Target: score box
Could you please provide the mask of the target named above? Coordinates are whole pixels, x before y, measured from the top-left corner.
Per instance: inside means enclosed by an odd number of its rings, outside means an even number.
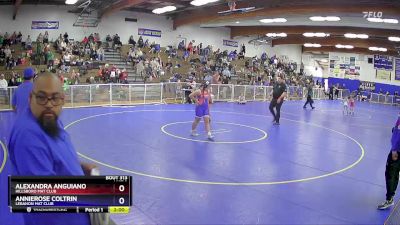
[[[56,212],[58,207],[60,210],[64,208],[66,212],[71,212],[75,210],[81,212],[86,208],[99,208],[101,212],[108,212],[110,207],[128,207],[132,205],[132,180],[131,176],[65,176],[61,177],[51,176],[36,176],[32,177],[20,176],[9,176],[9,193],[8,204],[12,211],[18,212],[22,211],[27,212],[28,207],[36,212],[46,211],[51,211],[52,206]],[[124,210],[117,208],[112,212],[117,213],[119,209],[124,214]],[[95,212],[100,212],[96,209]]]

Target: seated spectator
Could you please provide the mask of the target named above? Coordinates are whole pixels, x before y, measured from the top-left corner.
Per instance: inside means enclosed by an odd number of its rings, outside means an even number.
[[[142,36],[140,36],[138,40],[138,46],[139,48],[143,48],[144,46],[144,44]]]
[[[124,68],[120,73],[119,77],[120,83],[127,84],[128,84],[128,79],[127,81],[128,77],[128,73],[126,69]]]
[[[136,41],[134,39],[132,34],[129,39],[128,44],[133,45],[134,48],[136,45]]]
[[[86,45],[89,41],[89,39],[85,36],[83,40],[82,39],[82,43]]]
[[[160,45],[161,44],[152,44],[151,48],[149,52],[149,53],[153,53],[154,54],[159,53],[161,48]]]
[[[183,39],[180,43],[179,41],[178,48],[180,50],[185,50],[185,44]]]
[[[6,70],[12,70],[16,65],[16,60],[11,56],[12,57],[8,57],[6,60]]]
[[[4,38],[3,45],[7,46],[5,45],[10,45],[10,37],[7,31],[4,35]]]

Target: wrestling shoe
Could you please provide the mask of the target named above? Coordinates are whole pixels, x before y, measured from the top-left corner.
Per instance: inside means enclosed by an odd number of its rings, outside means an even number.
[[[377,208],[380,210],[383,210],[388,208],[393,205],[394,205],[394,201],[392,197],[390,200],[387,200],[383,202],[379,205],[378,206]]]

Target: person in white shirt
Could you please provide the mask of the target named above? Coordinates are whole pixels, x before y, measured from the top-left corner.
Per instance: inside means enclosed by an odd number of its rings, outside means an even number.
[[[28,35],[27,40],[26,38],[25,45],[26,49],[30,50],[31,48],[32,50],[32,41],[30,37],[30,35]]]
[[[11,58],[12,57],[12,53],[10,48],[7,46],[4,51],[6,59],[7,58]]]
[[[6,99],[4,101],[5,104],[8,104],[8,90],[7,92],[8,83],[5,78],[4,74],[1,74],[0,77],[0,98]]]

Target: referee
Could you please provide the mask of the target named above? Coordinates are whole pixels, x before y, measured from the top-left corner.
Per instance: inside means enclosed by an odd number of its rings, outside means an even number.
[[[276,125],[279,125],[280,114],[280,110],[283,103],[284,99],[286,96],[287,90],[286,85],[283,79],[279,76],[277,78],[277,82],[274,84],[273,89],[272,98],[271,102],[269,106],[269,109],[274,118],[273,122],[275,126]],[[274,108],[276,108],[276,114],[274,109]]]

